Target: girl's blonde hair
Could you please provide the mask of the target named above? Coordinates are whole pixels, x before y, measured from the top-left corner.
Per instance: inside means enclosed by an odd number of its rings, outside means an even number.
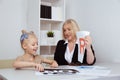
[[[70,25],[73,30],[73,32],[75,35],[76,37],[76,32],[79,31],[80,31],[79,25],[77,23],[74,19],[67,19],[63,24],[62,31],[63,31],[63,27],[66,25]],[[63,36],[64,40],[65,38],[63,32],[62,32]]]
[[[32,37],[37,38],[33,31],[28,32],[25,30],[20,31],[22,32],[20,39],[21,47],[25,41],[29,39],[29,37]]]

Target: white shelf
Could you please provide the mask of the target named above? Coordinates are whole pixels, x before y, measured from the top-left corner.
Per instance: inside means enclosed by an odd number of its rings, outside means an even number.
[[[65,9],[65,1],[63,0],[41,0],[41,1],[40,5],[44,5],[45,7],[45,5],[51,7],[51,19],[45,18],[40,18],[40,41],[41,39],[40,44],[40,54],[43,54],[41,55],[46,54],[44,55],[49,54],[53,54],[55,50],[55,48],[57,44],[58,40],[60,40],[62,37],[61,30],[63,22],[65,18],[65,11],[64,13]],[[51,41],[47,39],[47,34],[46,36],[47,31],[53,31],[55,36],[54,35],[54,39],[52,43],[48,43]]]
[[[44,21],[49,22],[53,23],[52,22],[54,23],[59,22],[57,23],[63,22],[63,20],[59,20],[51,19],[40,18],[40,20],[46,22]]]
[[[28,6],[27,21],[28,24],[27,25],[29,30],[30,30],[34,31],[38,38],[38,42],[40,42],[37,44],[41,46],[38,48],[38,52],[42,55],[53,55],[56,46],[59,39],[60,40],[62,38],[62,34],[61,33],[63,21],[65,20],[65,0],[26,0],[28,1],[28,5],[26,6]],[[51,18],[50,19],[46,18],[40,18],[41,16],[41,5],[42,5],[46,6],[51,7],[51,12],[53,12],[49,14],[51,14]],[[49,31],[52,30],[55,34],[54,39],[54,43],[50,44],[49,42],[48,44],[47,38],[47,34],[46,36],[47,31]],[[44,9],[43,7],[42,9]]]
[[[56,46],[56,44],[40,44],[40,46]]]

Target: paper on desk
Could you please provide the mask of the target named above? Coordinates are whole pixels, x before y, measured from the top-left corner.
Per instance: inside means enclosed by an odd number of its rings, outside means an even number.
[[[111,70],[106,67],[96,66],[60,66],[61,70],[62,68],[65,69],[74,69],[80,72],[78,73],[77,74],[77,75],[81,75],[90,76],[106,76],[110,74]],[[36,71],[35,74],[38,75],[45,75],[43,73],[39,72]],[[55,75],[53,74],[52,74],[50,75]]]
[[[48,75],[50,76],[50,75],[52,75],[52,76],[54,79],[57,78],[57,80],[88,80],[88,79],[96,79],[96,78],[99,78],[97,76],[86,76],[86,75],[84,76],[83,75],[79,75],[79,74],[74,74],[75,75],[67,76],[67,74],[61,74],[61,76],[58,77],[58,76],[56,77],[56,75],[55,74],[47,74],[47,77],[48,77]],[[43,75],[46,75],[46,74],[44,74],[42,72],[37,71],[35,72],[36,75],[41,76],[42,75],[43,76]],[[72,69],[76,67],[72,67],[72,68],[70,66],[69,69]],[[52,80],[52,77],[51,80]],[[65,75],[66,75],[66,76]],[[40,78],[41,78],[41,77]]]
[[[106,76],[110,74],[111,70],[106,67],[96,66],[80,66],[75,68],[79,71],[81,72],[78,74],[82,75],[86,75],[99,76]]]

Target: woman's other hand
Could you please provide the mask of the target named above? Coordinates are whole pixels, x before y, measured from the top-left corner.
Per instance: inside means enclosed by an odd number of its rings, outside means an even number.
[[[58,65],[56,61],[53,61],[51,65],[51,67],[55,67],[54,68],[58,67]]]

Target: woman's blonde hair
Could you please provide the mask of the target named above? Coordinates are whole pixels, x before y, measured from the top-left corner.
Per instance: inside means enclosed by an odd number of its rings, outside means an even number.
[[[73,32],[75,35],[76,37],[76,32],[79,31],[80,31],[79,25],[77,23],[74,19],[67,19],[63,24],[62,31],[63,31],[63,27],[66,25],[70,25],[73,30]],[[63,36],[64,40],[65,38],[63,32],[62,32]]]

